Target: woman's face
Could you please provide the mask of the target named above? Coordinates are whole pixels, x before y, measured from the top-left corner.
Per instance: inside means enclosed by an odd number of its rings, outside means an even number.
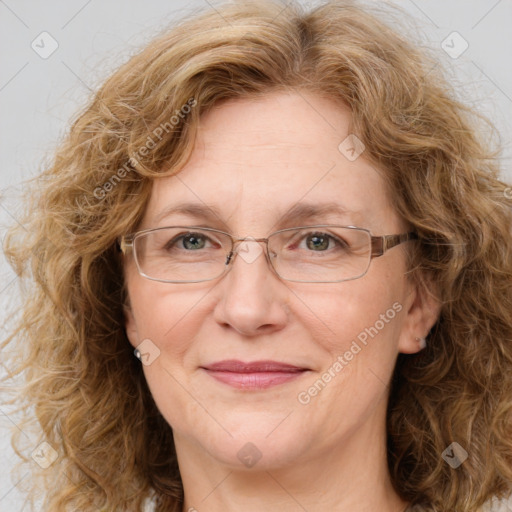
[[[373,260],[365,277],[338,283],[304,283],[283,281],[271,271],[257,243],[250,242],[251,258],[236,257],[230,272],[215,281],[179,284],[151,281],[139,275],[131,255],[126,261],[126,276],[131,306],[127,316],[127,333],[134,348],[143,343],[146,360],[143,370],[156,404],[174,432],[178,454],[205,456],[234,467],[276,468],[334,454],[357,436],[364,436],[366,447],[384,437],[388,384],[399,352],[413,353],[421,349],[414,337],[425,335],[432,325],[418,294],[406,278],[404,244]],[[265,237],[282,227],[327,224],[353,225],[371,230],[373,235],[401,233],[407,230],[390,205],[382,176],[364,159],[364,152],[358,157],[346,140],[350,115],[341,105],[312,94],[274,94],[258,100],[241,99],[224,103],[204,116],[192,158],[177,176],[156,180],[140,230],[180,224],[217,228],[242,237]],[[295,205],[321,206],[333,202],[348,212],[293,219],[284,225],[280,218]],[[185,202],[213,208],[218,213],[200,217],[164,212]],[[274,365],[257,364],[249,369],[241,364],[273,361]],[[300,369],[292,372],[279,363]]]

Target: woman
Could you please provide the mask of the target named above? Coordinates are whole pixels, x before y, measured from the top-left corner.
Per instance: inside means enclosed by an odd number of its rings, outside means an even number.
[[[20,329],[13,335],[27,355],[16,371],[26,371],[25,404],[33,406],[45,436],[40,456],[55,459],[42,473],[46,488],[45,510],[140,510],[151,501],[157,511],[305,510],[366,511],[477,511],[510,494],[512,482],[512,302],[511,188],[503,181],[488,149],[480,143],[471,112],[452,98],[449,89],[430,61],[370,12],[351,2],[330,2],[303,13],[298,4],[235,2],[187,19],[156,40],[112,75],[73,125],[27,214],[28,231],[13,228],[5,249],[20,276],[31,272],[37,286],[27,295]]]

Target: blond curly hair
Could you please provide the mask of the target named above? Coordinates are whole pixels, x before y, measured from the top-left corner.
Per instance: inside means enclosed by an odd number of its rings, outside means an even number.
[[[285,8],[275,0],[234,1],[185,18],[150,43],[108,78],[76,119],[52,161],[28,190],[24,228],[13,226],[3,247],[16,272],[27,282],[18,327],[2,344],[10,347],[9,371],[24,378],[23,392],[13,396],[25,418],[20,424],[25,430],[37,425],[60,458],[32,480],[44,482],[44,511],[142,510],[148,497],[153,496],[158,511],[181,511],[183,490],[174,450],[172,431],[156,407],[125,332],[123,309],[127,299],[116,239],[134,230],[143,215],[155,177],[177,173],[189,159],[201,114],[227,99],[265,95],[275,91],[308,91],[346,103],[353,113],[352,130],[366,146],[365,157],[385,172],[396,211],[420,236],[409,251],[409,275],[422,287],[429,281],[439,286],[440,317],[430,334],[427,348],[417,355],[399,354],[394,373],[387,417],[389,471],[396,491],[405,500],[433,512],[475,512],[493,496],[506,496],[512,485],[512,190],[500,177],[496,156],[478,130],[481,117],[455,99],[438,63],[379,18],[379,12],[350,1],[328,1],[308,11],[293,2]],[[440,455],[454,440],[467,450],[470,458],[454,470]]]

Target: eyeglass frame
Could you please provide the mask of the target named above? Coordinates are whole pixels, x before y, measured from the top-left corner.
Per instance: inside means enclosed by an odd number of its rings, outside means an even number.
[[[137,269],[140,275],[146,279],[159,282],[181,284],[189,283],[206,282],[214,280],[224,276],[232,267],[232,263],[238,254],[235,250],[235,244],[248,240],[260,243],[265,242],[266,249],[265,254],[266,259],[272,270],[280,279],[293,282],[314,283],[338,283],[358,279],[366,275],[374,258],[382,256],[390,249],[407,241],[419,239],[418,233],[412,231],[407,233],[374,236],[369,229],[353,226],[348,226],[332,224],[322,224],[320,225],[311,225],[288,228],[281,229],[272,233],[266,237],[259,238],[247,237],[236,237],[229,233],[215,228],[211,228],[200,226],[184,226],[180,225],[146,229],[133,233],[121,236],[117,240],[118,248],[125,256],[129,247],[133,252]],[[269,238],[279,233],[287,231],[309,228],[320,228],[320,227],[343,228],[353,229],[366,232],[370,238],[370,244],[371,248],[368,266],[364,273],[356,277],[334,281],[303,281],[287,279],[281,276],[274,267],[271,261],[268,244]],[[227,259],[224,265],[224,271],[217,276],[210,279],[205,279],[188,281],[175,281],[159,279],[150,277],[141,271],[139,262],[134,249],[134,243],[136,238],[141,235],[170,228],[183,228],[191,230],[193,229],[209,231],[220,233],[228,236],[231,241],[231,249],[227,254]]]

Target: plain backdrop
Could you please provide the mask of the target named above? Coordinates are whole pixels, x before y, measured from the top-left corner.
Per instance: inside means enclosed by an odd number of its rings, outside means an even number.
[[[2,240],[6,225],[17,222],[20,206],[18,196],[22,181],[36,174],[68,129],[69,120],[86,101],[90,94],[111,72],[157,33],[183,15],[201,8],[214,9],[220,2],[172,0],[119,1],[101,0],[0,0],[0,136],[0,223]],[[492,120],[501,139],[502,147],[502,177],[512,184],[512,67],[509,62],[512,51],[512,0],[398,0],[393,2],[413,15],[415,26],[408,35],[434,51],[449,77],[460,99],[476,108]],[[30,477],[27,472],[11,477],[11,470],[15,458],[9,444],[10,428],[16,428],[16,418],[7,407],[0,407],[0,511],[21,511],[20,481]],[[0,268],[0,334],[5,335],[6,328],[2,317],[8,305],[17,304],[17,278],[1,257]],[[26,435],[30,447],[37,443]],[[318,2],[302,2],[312,6]],[[9,370],[1,365],[0,372]]]

